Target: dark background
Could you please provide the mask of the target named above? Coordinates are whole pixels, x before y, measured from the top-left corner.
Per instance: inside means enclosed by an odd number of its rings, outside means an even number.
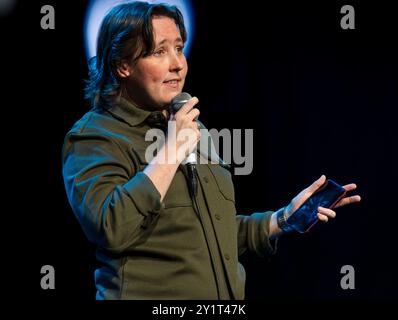
[[[336,219],[324,225],[319,225],[308,235],[289,235],[280,239],[278,253],[269,263],[247,254],[242,259],[248,274],[247,299],[322,299],[345,300],[393,299],[398,297],[396,233],[397,215],[397,136],[398,78],[397,21],[392,7],[386,1],[317,3],[307,1],[272,3],[247,2],[194,1],[196,32],[188,62],[190,67],[185,90],[200,98],[201,120],[210,128],[254,128],[254,170],[250,176],[234,176],[238,212],[246,214],[258,211],[275,210],[287,204],[296,194],[323,174],[342,184],[356,182],[363,201],[359,204],[338,209]],[[4,247],[13,254],[4,253],[7,262],[6,266],[14,287],[21,296],[34,296],[42,299],[65,298],[94,300],[95,294],[93,274],[95,266],[94,247],[88,243],[67,202],[61,174],[61,148],[66,131],[89,109],[83,98],[83,81],[88,76],[82,36],[83,19],[87,2],[45,1],[19,1],[12,13],[1,19],[1,46],[3,133],[3,184],[8,192],[3,196]],[[40,287],[40,267],[47,264],[54,265],[56,273],[56,289],[44,291]],[[356,30],[340,29],[340,7],[345,4],[354,5],[356,15]],[[40,25],[40,8],[47,3],[55,7],[55,30],[41,30]],[[342,290],[340,286],[342,265],[352,265],[356,272],[355,290]]]

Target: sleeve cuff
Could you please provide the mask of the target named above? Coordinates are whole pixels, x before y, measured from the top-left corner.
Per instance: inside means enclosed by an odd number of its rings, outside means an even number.
[[[269,234],[270,220],[273,213],[271,210],[267,212],[258,213],[254,213],[250,216],[249,239],[248,243],[250,251],[254,251],[258,255],[262,257],[267,258],[275,254],[277,247],[278,239],[270,240],[269,238]]]
[[[146,216],[150,213],[151,214],[158,214],[164,205],[160,201],[160,194],[152,182],[146,174],[142,172],[138,172],[135,176],[124,185],[124,188],[131,198],[135,204],[140,213]]]

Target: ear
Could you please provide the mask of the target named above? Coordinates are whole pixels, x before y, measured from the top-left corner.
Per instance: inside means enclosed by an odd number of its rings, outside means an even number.
[[[117,70],[116,70],[119,77],[124,78],[126,78],[131,75],[132,71],[131,67],[130,66],[126,61],[121,61],[123,62],[118,63]]]

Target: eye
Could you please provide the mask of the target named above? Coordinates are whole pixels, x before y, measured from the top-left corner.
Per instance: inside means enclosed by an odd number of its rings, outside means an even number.
[[[177,45],[176,50],[178,53],[182,53],[184,48],[184,46],[178,46]]]
[[[165,54],[167,52],[163,49],[165,48],[161,48],[156,50],[153,52],[154,57],[155,56],[161,56]]]

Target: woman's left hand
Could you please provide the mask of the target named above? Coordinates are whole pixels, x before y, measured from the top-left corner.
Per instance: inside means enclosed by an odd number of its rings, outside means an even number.
[[[286,217],[288,217],[294,213],[312,194],[324,184],[327,176],[323,175],[308,187],[300,192],[290,203],[286,208]],[[320,221],[327,222],[329,218],[335,218],[337,213],[333,210],[328,208],[318,207],[318,212],[317,216]],[[336,204],[334,208],[344,206],[353,203],[359,202],[362,198],[358,195],[351,196],[347,196],[343,198]],[[347,192],[355,190],[357,187],[355,183],[351,183],[343,186],[343,187]]]

